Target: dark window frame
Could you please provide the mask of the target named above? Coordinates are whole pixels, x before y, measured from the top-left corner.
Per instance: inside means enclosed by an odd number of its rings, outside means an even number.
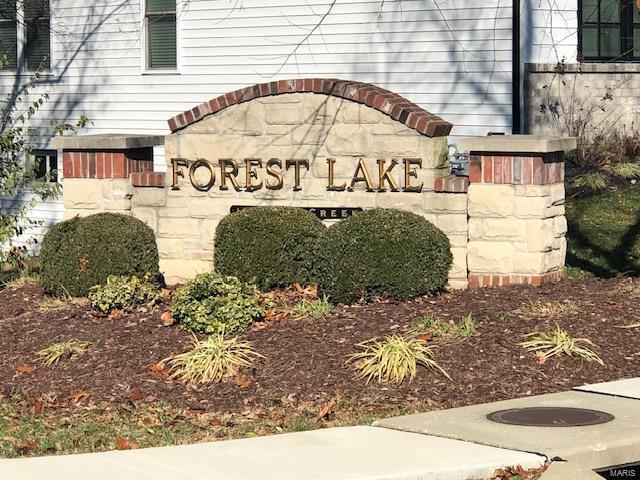
[[[35,15],[28,15],[27,10],[27,3],[31,0],[23,0],[23,11],[24,21],[23,32],[23,53],[25,69],[28,71],[35,71],[39,70],[48,71],[51,69],[51,53],[52,49],[51,20],[51,0],[33,0],[36,3],[43,3],[46,1],[46,7],[42,10],[38,11],[38,7],[43,5],[36,5]],[[48,53],[33,65],[30,62],[38,59],[32,59],[30,50],[34,32],[40,35],[44,29],[48,42]]]
[[[48,181],[51,183],[60,183],[61,177],[58,162],[58,150],[42,149],[36,149],[29,155],[31,165],[32,163],[35,179],[40,180],[44,179],[49,176]]]
[[[0,22],[5,26],[13,27],[12,31],[14,38],[13,52],[2,50],[0,51],[0,55],[7,55],[8,59],[8,63],[0,69],[0,71],[5,71],[15,72],[19,63],[18,55],[20,38],[18,32],[17,9],[17,2],[5,2],[0,6],[2,18],[0,18]],[[4,3],[9,3],[13,6],[5,6]],[[6,16],[11,16],[14,18],[3,18]]]
[[[586,62],[640,62],[640,55],[634,56],[634,29],[640,29],[640,21],[635,21],[634,10],[638,8],[635,0],[618,0],[619,6],[619,21],[615,22],[601,22],[601,3],[608,0],[598,0],[598,16],[596,20],[591,19],[588,21],[583,20],[583,0],[578,1],[578,44],[579,60]],[[620,54],[613,56],[602,55],[602,51],[601,32],[602,28],[620,28]],[[586,27],[596,27],[597,31],[598,47],[598,55],[585,55],[583,49],[583,33]],[[640,38],[636,40],[640,44]]]

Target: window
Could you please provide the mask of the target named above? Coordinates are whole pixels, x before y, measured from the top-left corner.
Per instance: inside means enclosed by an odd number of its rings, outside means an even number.
[[[144,23],[146,50],[146,68],[153,69],[175,70],[177,67],[177,37],[176,14],[176,0],[145,0],[145,14]]]
[[[50,69],[50,9],[49,0],[24,0],[24,7],[25,31],[25,42],[24,49],[27,69],[33,71],[41,69]]]
[[[29,70],[50,69],[51,40],[50,29],[50,0],[24,0],[20,2],[15,0],[0,0],[0,54],[5,59],[0,65],[3,70],[17,70],[19,65],[18,58],[18,51],[22,54],[20,66],[24,65]]]
[[[1,70],[16,70],[17,66],[17,17],[16,4],[15,0],[0,0],[0,56],[4,57],[0,65]]]
[[[32,159],[34,170],[35,178],[39,180],[43,180],[45,179],[53,183],[58,182],[58,171],[57,150],[35,150],[32,155]]]
[[[581,0],[580,5],[580,24],[579,49],[582,59],[588,61],[629,61],[640,60],[640,12],[635,0]]]

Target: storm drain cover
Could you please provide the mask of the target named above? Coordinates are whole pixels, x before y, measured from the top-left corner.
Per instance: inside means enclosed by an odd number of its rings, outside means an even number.
[[[496,422],[511,425],[528,426],[551,427],[566,427],[595,425],[609,422],[614,420],[614,416],[605,412],[587,409],[564,407],[530,407],[528,408],[509,409],[494,412],[487,415],[488,420]]]

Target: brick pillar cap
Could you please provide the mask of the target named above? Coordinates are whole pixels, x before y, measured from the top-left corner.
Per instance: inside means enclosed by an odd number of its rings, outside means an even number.
[[[577,145],[576,137],[562,137],[527,135],[492,135],[484,137],[467,137],[459,139],[457,143],[457,149],[462,152],[503,153],[536,153],[541,154],[561,151],[568,152],[575,150]]]

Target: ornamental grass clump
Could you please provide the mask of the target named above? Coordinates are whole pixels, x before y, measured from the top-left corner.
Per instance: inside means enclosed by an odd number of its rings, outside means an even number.
[[[313,248],[318,237],[325,232],[325,227],[317,217],[301,208],[289,207],[254,207],[225,216],[219,223],[216,229],[214,244],[214,270],[221,275],[232,275],[243,281],[255,284],[263,291],[281,287],[288,287],[294,284],[308,285],[313,283],[312,270],[314,259]]]
[[[334,310],[326,295],[323,295],[322,298],[310,300],[306,299],[303,299],[292,307],[291,311],[294,315],[313,318],[324,318],[333,314]]]
[[[358,378],[366,378],[367,383],[374,378],[380,383],[394,383],[399,384],[408,378],[410,384],[417,372],[417,366],[421,365],[436,371],[450,379],[448,374],[433,358],[433,346],[429,346],[422,339],[410,338],[395,334],[381,339],[372,339],[356,345],[363,351],[354,354],[349,357],[348,363],[354,363]]]
[[[574,338],[565,330],[556,324],[555,328],[545,331],[536,331],[523,336],[529,340],[518,343],[528,351],[536,353],[537,357],[543,361],[551,357],[564,355],[573,356],[577,356],[589,362],[595,362],[604,365],[604,363],[597,353],[594,351],[597,347],[592,341],[586,338]]]
[[[161,300],[161,293],[158,286],[148,280],[148,277],[143,279],[133,276],[108,276],[105,285],[97,285],[91,288],[88,297],[93,308],[102,312],[109,312],[116,309],[132,310],[138,307],[146,306],[150,307],[156,305]]]
[[[55,343],[37,352],[36,355],[41,358],[41,359],[46,366],[56,364],[63,359],[72,361],[85,354],[92,344],[91,342],[74,340]]]
[[[231,334],[239,333],[244,330],[256,319],[262,316],[261,296],[257,288],[253,285],[247,284],[232,276],[223,276],[212,273],[202,273],[176,290],[171,308],[171,312],[173,319],[184,328],[191,331],[208,334],[218,334],[224,332]]]
[[[194,334],[193,343],[193,348],[189,351],[166,358],[160,362],[167,366],[171,378],[187,384],[202,384],[214,382],[220,382],[227,378],[235,376],[241,367],[252,367],[254,358],[262,358],[264,357],[255,351],[250,343],[244,341],[240,341],[237,337],[225,338],[224,333],[220,333],[200,341]]]
[[[452,262],[450,243],[446,235],[423,217],[409,212],[391,209],[373,209],[364,211],[330,226],[317,242],[315,263],[317,281],[321,291],[334,303],[350,303],[377,296],[398,300],[407,300],[427,293],[438,292],[445,287]]]

